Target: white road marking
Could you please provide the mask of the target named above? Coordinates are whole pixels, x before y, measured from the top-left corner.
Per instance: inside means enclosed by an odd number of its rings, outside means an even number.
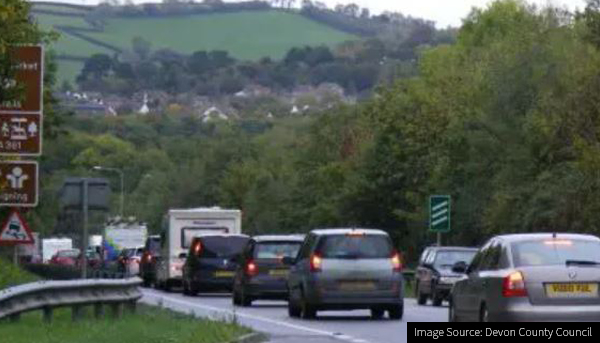
[[[365,340],[355,338],[350,336],[337,334],[332,332],[310,328],[305,326],[298,325],[283,321],[281,321],[263,317],[235,311],[228,310],[207,305],[204,305],[180,300],[155,291],[143,290],[144,296],[149,296],[169,301],[169,302],[189,307],[193,307],[205,310],[216,312],[224,313],[231,316],[235,316],[257,321],[261,321],[267,323],[282,326],[296,330],[308,332],[315,334],[332,337],[339,340],[355,343],[371,343]]]

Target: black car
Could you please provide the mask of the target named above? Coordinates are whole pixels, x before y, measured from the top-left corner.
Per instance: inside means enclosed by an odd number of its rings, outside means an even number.
[[[258,299],[281,300],[288,300],[287,281],[290,267],[282,262],[284,258],[295,258],[304,240],[304,235],[283,235],[281,236],[256,236],[249,242],[241,256],[234,282],[233,297],[233,304],[237,306],[250,306],[253,301]]]
[[[425,305],[428,299],[431,299],[434,306],[440,306],[444,300],[448,300],[451,289],[455,282],[463,276],[453,272],[452,269],[453,265],[458,262],[464,262],[468,265],[476,254],[478,248],[458,247],[428,247],[421,256],[418,267],[416,271],[416,291],[417,301],[419,305]]]
[[[148,287],[155,282],[156,278],[156,265],[157,257],[160,257],[161,240],[160,236],[156,235],[148,237],[145,244],[143,251],[142,258],[140,264],[140,276],[143,280],[143,286]]]
[[[205,235],[193,238],[183,268],[183,291],[185,295],[195,295],[201,291],[220,291],[224,290],[231,291],[233,287],[233,281],[236,271],[240,255],[247,244],[250,240],[250,237],[243,235]]]

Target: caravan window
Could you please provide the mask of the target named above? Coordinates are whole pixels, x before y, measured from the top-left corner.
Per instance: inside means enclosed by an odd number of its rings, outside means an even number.
[[[193,238],[205,234],[212,234],[225,233],[229,233],[229,229],[225,227],[184,227],[181,232],[182,232],[182,248],[187,249],[190,247]]]

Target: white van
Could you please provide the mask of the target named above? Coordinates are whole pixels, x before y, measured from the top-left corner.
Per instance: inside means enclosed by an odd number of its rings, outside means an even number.
[[[169,211],[165,218],[161,235],[161,253],[160,257],[157,261],[156,282],[156,287],[162,289],[169,290],[172,286],[180,284],[182,279],[182,268],[185,262],[184,256],[187,252],[193,238],[197,236],[208,234],[241,234],[241,226],[242,214],[240,210],[232,209],[222,209],[218,207],[210,208],[178,209],[173,209]]]

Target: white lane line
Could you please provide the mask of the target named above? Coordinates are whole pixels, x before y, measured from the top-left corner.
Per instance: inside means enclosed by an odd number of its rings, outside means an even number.
[[[357,339],[353,337],[345,335],[340,335],[332,332],[310,328],[305,326],[298,325],[283,321],[276,320],[235,311],[228,310],[207,305],[204,305],[176,299],[154,291],[143,290],[144,296],[150,296],[161,299],[165,299],[170,302],[188,307],[194,307],[205,310],[224,313],[231,316],[235,316],[257,321],[261,321],[267,323],[282,326],[301,331],[309,332],[315,334],[332,337],[336,339],[342,340],[355,343],[369,343],[368,341]]]

